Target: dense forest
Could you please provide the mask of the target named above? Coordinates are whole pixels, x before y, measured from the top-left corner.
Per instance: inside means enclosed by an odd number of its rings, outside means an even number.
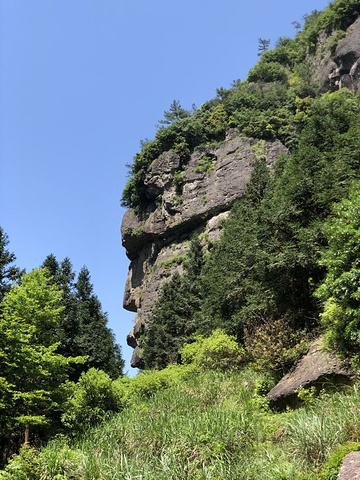
[[[346,453],[360,450],[360,403],[358,383],[336,391],[299,389],[300,408],[273,412],[266,395],[276,382],[296,365],[314,340],[322,335],[325,346],[350,361],[355,373],[360,369],[360,92],[346,88],[324,88],[314,76],[314,59],[318,54],[334,56],[336,48],[360,13],[359,0],[335,0],[323,11],[304,15],[304,23],[293,39],[280,37],[271,51],[266,39],[259,39],[259,61],[250,71],[245,81],[235,81],[229,89],[219,88],[215,98],[188,112],[175,100],[160,122],[154,139],[142,143],[142,150],[135,156],[121,203],[144,218],[158,200],[146,187],[146,170],[162,153],[172,150],[179,154],[182,162],[174,175],[179,191],[192,152],[224,142],[229,131],[262,141],[280,141],[290,151],[269,168],[261,149],[244,195],[233,205],[218,242],[209,243],[203,234],[192,237],[182,270],[164,285],[139,342],[145,369],[132,379],[122,376],[123,361],[85,267],[76,277],[68,258],[60,263],[50,254],[41,267],[26,275],[14,266],[15,256],[8,250],[6,233],[1,230],[0,410],[3,463],[25,440],[25,445],[8,463],[0,479],[206,479],[334,480]],[[205,175],[212,167],[212,157],[204,157],[200,166]]]
[[[68,405],[76,395],[81,383],[93,370],[106,377],[115,379],[121,376],[124,364],[119,346],[115,342],[114,335],[107,326],[107,316],[102,310],[101,303],[94,293],[89,271],[84,266],[77,276],[68,257],[59,263],[54,255],[49,255],[40,267],[28,273],[15,266],[16,256],[8,249],[9,239],[0,226],[0,373],[0,433],[1,463],[22,444],[36,444],[57,433],[62,432],[71,421],[64,419],[65,412],[69,412]]]

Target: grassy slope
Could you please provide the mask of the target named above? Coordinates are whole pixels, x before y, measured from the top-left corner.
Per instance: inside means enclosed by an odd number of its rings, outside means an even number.
[[[33,476],[18,476],[13,464],[12,474],[8,477],[16,480],[29,479],[88,479],[196,480],[279,479],[331,479],[337,477],[330,473],[317,475],[329,455],[340,445],[349,440],[360,441],[360,394],[356,388],[348,392],[322,396],[317,399],[310,399],[303,408],[279,414],[268,410],[265,398],[255,393],[264,377],[249,369],[239,372],[217,373],[196,371],[174,381],[169,388],[162,388],[149,397],[135,396],[131,404],[121,413],[114,416],[100,426],[90,430],[81,438],[72,441],[63,437],[52,442],[36,458]],[[342,458],[341,452],[336,457]]]

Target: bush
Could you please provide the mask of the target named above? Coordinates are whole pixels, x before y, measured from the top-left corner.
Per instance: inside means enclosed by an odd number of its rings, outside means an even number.
[[[119,379],[116,383],[104,372],[95,368],[91,368],[88,372],[82,374],[77,384],[74,383],[73,392],[68,401],[67,410],[62,416],[62,421],[68,428],[81,431],[102,421],[108,412],[116,412],[122,409],[124,402],[124,388],[122,388]]]
[[[287,76],[287,72],[285,68],[281,64],[277,62],[266,62],[260,61],[255,67],[250,70],[248,76],[248,82],[262,82],[266,83],[273,82],[286,82],[288,77]]]
[[[259,369],[267,372],[284,374],[296,363],[305,352],[308,346],[305,340],[305,332],[301,331],[296,331],[291,323],[285,316],[276,320],[268,320],[261,324],[245,330],[245,345],[247,350],[252,357],[255,367]]]
[[[40,460],[39,452],[35,449],[27,446],[23,446],[20,450],[19,454],[17,454],[12,457],[5,470],[0,472],[0,479],[3,480],[7,479],[12,480],[38,480],[40,476],[40,468],[39,464]]]
[[[319,473],[316,477],[317,480],[337,480],[339,472],[345,456],[351,452],[360,450],[360,444],[353,442],[347,442],[341,445],[332,452],[329,458],[325,464],[324,464]]]
[[[140,373],[129,381],[127,385],[127,394],[126,392],[127,399],[135,401],[141,398],[148,398],[160,390],[166,389],[171,386],[189,373],[191,369],[185,367],[181,365],[177,365],[173,364],[168,366],[164,369],[159,371],[158,370],[146,371]]]
[[[198,335],[194,343],[185,344],[180,351],[182,361],[186,364],[192,364],[198,367],[213,370],[227,370],[237,368],[245,363],[245,351],[236,341],[235,337],[228,335],[221,329],[217,329],[208,338]]]

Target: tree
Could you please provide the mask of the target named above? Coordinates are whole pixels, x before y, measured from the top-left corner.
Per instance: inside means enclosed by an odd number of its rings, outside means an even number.
[[[183,344],[191,339],[196,330],[201,328],[201,321],[198,315],[201,308],[201,292],[200,285],[201,273],[204,262],[201,244],[198,237],[194,237],[191,241],[188,257],[184,265],[185,271],[183,277],[178,273],[174,274],[170,282],[164,285],[152,312],[151,318],[143,336],[140,341],[146,368],[154,368],[161,369],[172,363],[177,363],[180,359],[179,351]]]
[[[358,181],[351,185],[349,196],[334,206],[333,211],[334,215],[328,221],[325,226],[326,237],[329,243],[327,248],[322,255],[321,264],[326,267],[327,272],[324,280],[315,294],[324,302],[324,311],[321,316],[322,323],[327,338],[331,345],[345,354],[355,355],[359,362],[360,330],[360,182]]]
[[[160,126],[169,125],[176,120],[183,118],[189,117],[190,116],[190,112],[182,107],[179,101],[174,99],[170,106],[168,111],[164,111],[164,119],[159,121],[158,123]]]
[[[57,353],[58,343],[54,342],[54,331],[59,323],[62,310],[61,301],[61,292],[57,286],[49,283],[49,273],[44,269],[36,269],[21,278],[21,282],[10,291],[3,302],[3,309],[0,325],[0,407],[1,429],[3,434],[14,430],[19,426],[23,428],[25,444],[29,442],[30,427],[43,426],[49,423],[50,412],[60,408],[59,397],[61,386],[66,379],[70,363],[81,361],[81,358],[67,358]]]
[[[266,39],[260,38],[258,40],[258,56],[260,56],[267,50],[268,50],[270,43],[270,39]]]
[[[67,357],[78,355],[86,356],[88,360],[83,364],[74,365],[74,370],[70,375],[71,380],[77,380],[83,372],[93,367],[102,369],[114,379],[121,375],[124,364],[119,346],[115,342],[114,335],[107,326],[107,315],[102,312],[101,303],[93,292],[89,270],[85,267],[82,268],[76,281],[71,262],[67,257],[59,264],[54,255],[50,254],[45,260],[43,264],[52,274],[51,282],[57,285],[62,291],[62,302],[63,309],[58,327],[54,333],[56,341],[60,341],[58,352]]]
[[[18,281],[21,276],[21,272],[19,268],[13,265],[16,258],[15,254],[11,252],[6,248],[9,243],[8,237],[0,225],[0,301],[1,303],[5,296],[11,289],[12,282]]]
[[[93,367],[103,370],[110,375],[111,378],[116,378],[121,375],[124,364],[121,354],[120,347],[115,342],[114,336],[112,332],[107,326],[107,314],[102,311],[102,306],[96,295],[93,294],[93,286],[90,281],[91,279],[89,270],[84,266],[79,273],[75,288],[77,303],[78,332],[75,341],[77,351],[82,355],[87,355],[87,360],[85,364],[85,371]]]

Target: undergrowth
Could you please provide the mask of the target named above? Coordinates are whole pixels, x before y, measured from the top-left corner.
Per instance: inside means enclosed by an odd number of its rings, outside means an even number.
[[[183,480],[239,480],[332,479],[340,466],[342,455],[358,448],[357,443],[360,439],[360,394],[356,386],[347,393],[324,394],[312,399],[299,410],[277,413],[270,411],[265,397],[259,394],[265,377],[250,369],[227,372],[197,370],[184,367],[186,374],[169,374],[167,382],[151,382],[151,373],[147,373],[147,389],[135,388],[124,410],[114,415],[97,427],[86,431],[79,437],[72,438],[63,436],[56,438],[40,451],[28,448],[23,449],[9,464],[6,472],[0,473],[1,479],[82,480],[98,479],[111,480]]]

